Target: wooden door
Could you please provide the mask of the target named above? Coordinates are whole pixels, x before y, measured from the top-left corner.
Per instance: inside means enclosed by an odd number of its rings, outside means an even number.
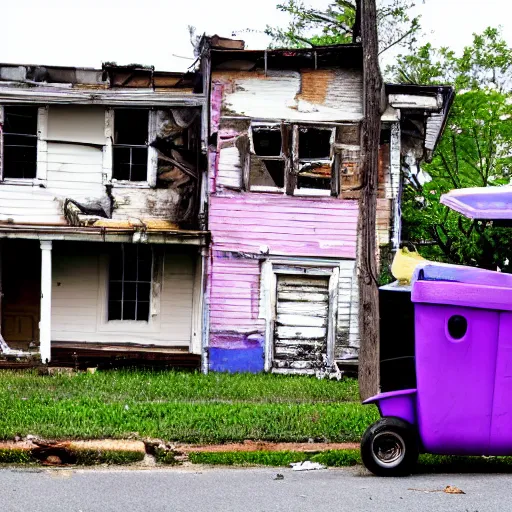
[[[39,342],[40,296],[41,264],[39,242],[30,240],[6,240],[2,246],[2,267],[1,271],[2,281],[2,335],[7,343],[14,343],[15,347],[29,342]]]

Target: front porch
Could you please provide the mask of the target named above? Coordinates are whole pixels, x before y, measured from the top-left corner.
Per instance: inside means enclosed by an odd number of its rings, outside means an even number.
[[[138,365],[199,367],[202,343],[202,309],[204,278],[204,266],[201,240],[190,238],[177,243],[148,243],[148,237],[138,243],[118,241],[99,243],[55,236],[49,239],[23,238],[6,239],[6,233],[0,231],[0,246],[1,334],[5,342],[1,355],[0,367],[43,365],[80,367],[95,366],[113,367]],[[166,233],[162,233],[157,241],[165,240]]]

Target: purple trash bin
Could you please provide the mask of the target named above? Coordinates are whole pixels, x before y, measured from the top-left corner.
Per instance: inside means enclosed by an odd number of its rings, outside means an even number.
[[[512,275],[455,265],[424,263],[416,269],[412,282],[412,300],[415,312],[415,360],[417,389],[384,393],[371,398],[365,402],[378,404],[382,419],[367,430],[361,444],[363,462],[374,473],[382,475],[398,475],[410,472],[420,451],[437,454],[460,455],[512,455],[512,340]]]

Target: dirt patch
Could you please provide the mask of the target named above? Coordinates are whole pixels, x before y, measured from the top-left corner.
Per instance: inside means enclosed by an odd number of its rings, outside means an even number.
[[[282,443],[251,441],[246,441],[242,443],[234,443],[218,445],[176,445],[176,451],[187,453],[196,452],[242,452],[265,451],[292,451],[308,453],[313,453],[334,450],[358,450],[361,446],[357,443]]]

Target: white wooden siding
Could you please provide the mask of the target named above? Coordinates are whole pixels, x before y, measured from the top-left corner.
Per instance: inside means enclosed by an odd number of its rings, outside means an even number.
[[[193,255],[181,254],[167,250],[164,257],[162,284],[160,299],[160,313],[152,317],[149,323],[141,322],[106,322],[107,265],[108,259],[105,253],[105,248],[90,244],[54,243],[53,258],[52,313],[52,341],[152,344],[162,346],[189,346],[191,337],[193,284],[195,271],[195,259]]]
[[[353,357],[357,355],[359,344],[358,313],[359,309],[359,301],[357,275],[356,265],[354,260],[345,260],[340,263],[339,289],[338,300],[338,310],[337,327],[335,349],[335,359],[339,360]]]
[[[111,123],[112,111],[99,106],[67,106],[53,105],[39,110],[45,114],[39,116],[38,167],[37,180],[17,180],[16,185],[0,181],[0,222],[10,220],[15,223],[67,225],[63,212],[63,205],[66,197],[85,204],[108,203],[105,185],[111,178],[112,157],[111,144]],[[171,189],[156,189],[138,184],[113,187],[115,206],[112,218],[123,220],[133,218],[158,218],[172,220],[181,199],[179,191]],[[152,170],[156,172],[154,154],[150,151]]]

